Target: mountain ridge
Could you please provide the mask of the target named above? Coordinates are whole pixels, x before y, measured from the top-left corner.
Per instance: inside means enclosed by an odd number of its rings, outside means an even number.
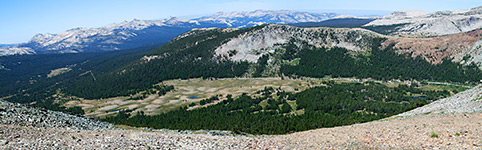
[[[75,28],[55,34],[48,33],[42,34],[37,34],[28,42],[23,44],[19,44],[9,48],[0,48],[0,55],[26,54],[43,53],[73,53],[118,50],[132,48],[147,44],[154,42],[167,42],[180,34],[195,28],[200,28],[219,27],[223,28],[228,27],[241,28],[254,26],[269,23],[295,23],[309,20],[312,21],[319,21],[328,19],[337,15],[333,13],[327,13],[321,14],[304,12],[290,11],[266,11],[258,10],[251,12],[242,12],[218,13],[211,16],[202,17],[194,19],[180,19],[173,17],[161,20],[141,20],[135,19],[131,21],[125,21],[120,23],[110,24],[106,26],[98,28]]]
[[[183,34],[159,48],[151,51],[129,65],[116,69],[117,71],[104,74],[99,74],[95,72],[97,80],[93,81],[91,76],[80,76],[65,86],[70,94],[87,98],[106,98],[114,96],[133,94],[161,81],[175,79],[202,78],[259,77],[268,76],[294,76],[323,77],[329,75],[333,77],[348,77],[373,78],[381,80],[398,79],[434,80],[441,81],[466,82],[461,79],[467,79],[471,82],[478,81],[477,77],[479,73],[472,65],[461,66],[455,62],[449,61],[438,64],[431,64],[421,59],[397,55],[391,47],[379,48],[378,44],[388,38],[383,35],[365,29],[341,28],[305,28],[282,25],[264,25],[243,29],[223,28],[199,29],[190,31]],[[450,74],[440,72],[444,70],[451,70]],[[83,75],[87,70],[77,72]],[[111,92],[98,93],[109,89]],[[119,84],[118,80],[123,80]],[[78,85],[73,87],[68,85]]]
[[[303,22],[318,22],[339,16],[338,14],[332,13],[315,13],[291,11],[286,10],[272,11],[257,10],[249,12],[233,12],[227,13],[221,12],[208,16],[191,19],[180,19],[173,17],[161,20],[140,20],[136,19],[119,23],[110,24],[106,26],[98,28],[75,28],[56,34],[47,33],[43,34],[36,34],[29,42],[8,47],[0,48],[0,55],[28,54],[43,53],[71,53],[105,51],[127,49],[155,42],[167,42],[180,34],[195,28],[207,28],[211,27],[228,28],[244,28],[268,23],[285,24],[291,24]],[[458,33],[470,31],[476,29],[482,28],[482,7],[476,7],[467,10],[449,11],[439,11],[431,13],[420,11],[396,11],[383,17],[368,22],[370,22],[363,27],[371,30],[374,28],[382,28],[387,35],[399,35],[411,37],[417,37],[438,36]]]
[[[438,11],[430,13],[422,11],[396,11],[390,14],[369,23],[364,26],[373,27],[394,26],[391,32],[393,32],[388,35],[398,35],[412,37],[417,37],[438,36],[466,32],[477,29],[482,28],[482,7],[477,7],[466,10],[442,11]]]
[[[239,61],[245,60],[249,62],[256,62],[263,55],[272,52],[276,49],[276,44],[285,44],[291,39],[297,39],[305,41],[309,44],[313,45],[317,48],[325,47],[327,48],[338,47],[342,47],[350,50],[359,52],[367,50],[370,46],[367,41],[374,37],[384,37],[384,36],[371,31],[359,28],[327,28],[323,27],[311,28],[301,28],[283,25],[267,25],[267,27],[252,33],[244,34],[230,40],[214,50],[217,56],[228,57],[232,60]],[[232,56],[228,56],[229,50],[236,50],[238,52]],[[328,34],[326,37],[322,36],[324,34]],[[251,50],[262,50],[255,52]]]
[[[362,28],[334,28],[318,27],[306,28],[272,24],[260,25],[248,28],[211,28],[189,29],[204,22],[171,18],[162,22],[138,20],[107,26],[106,30],[98,29],[98,34],[90,34],[86,28],[74,28],[62,34],[68,39],[60,38],[53,34],[38,34],[38,45],[46,47],[58,43],[61,48],[72,47],[79,39],[95,37],[108,42],[105,48],[118,49],[116,43],[148,31],[160,29],[152,26],[172,25],[181,30],[188,30],[157,49],[151,50],[154,45],[137,51],[122,55],[108,55],[104,58],[92,61],[80,59],[65,67],[69,71],[46,78],[44,73],[24,81],[26,86],[5,95],[6,100],[27,103],[51,109],[60,109],[69,102],[75,102],[74,108],[84,105],[88,112],[96,111],[115,116],[105,116],[104,121],[142,127],[135,130],[111,130],[113,125],[42,109],[30,108],[0,100],[0,144],[0,148],[43,148],[60,147],[68,149],[123,148],[193,149],[197,148],[216,149],[294,149],[298,148],[305,149],[408,149],[421,148],[434,149],[481,148],[482,98],[482,85],[459,93],[463,88],[454,88],[450,83],[445,87],[438,87],[428,81],[442,81],[466,84],[478,84],[482,76],[482,29],[427,37],[429,31],[438,31],[440,26],[428,26],[429,30],[402,30],[424,22],[423,18],[432,18],[435,24],[442,18],[450,18],[455,12],[458,16],[482,14],[482,6],[466,11],[441,11],[433,13],[414,11],[397,11],[382,19],[390,21],[419,20],[395,25],[394,32],[386,35]],[[166,128],[183,130],[191,128],[232,130],[232,133],[254,132],[275,134],[284,133],[289,134],[264,137],[229,137],[209,131],[212,135],[204,135],[194,131],[175,131],[157,130],[148,128]],[[236,80],[244,77],[278,77],[256,85],[252,82],[211,82],[219,78],[232,78]],[[217,21],[208,19],[203,21],[235,27],[236,13],[224,14],[220,13]],[[184,83],[169,87],[164,81],[186,79]],[[171,100],[161,96],[172,90],[178,90]],[[155,112],[165,108],[170,112],[155,116],[144,112]],[[230,88],[201,86],[195,86],[198,79],[202,85],[219,84]],[[62,50],[50,49],[61,53],[84,52],[79,49]],[[242,86],[260,86],[259,91],[249,92]],[[110,35],[111,31],[120,39],[103,39],[103,34]],[[210,98],[204,97],[209,91],[223,93]],[[231,89],[239,89],[231,92],[246,93],[234,97],[226,92]],[[290,80],[299,82],[272,84],[276,80],[283,81]],[[342,77],[348,79],[337,83],[331,78]],[[262,11],[255,11],[252,16],[259,17]],[[303,78],[329,79],[325,80],[303,80]],[[82,46],[77,48],[97,48],[91,45]],[[21,65],[22,61],[10,61],[14,64]],[[12,71],[5,69],[0,63],[0,71]],[[94,101],[93,105],[86,104],[85,100]],[[386,119],[364,123],[359,123],[382,118]],[[12,82],[12,88],[21,82]],[[339,126],[339,127],[316,129],[314,128]],[[98,105],[97,100],[108,105]],[[307,89],[299,89],[303,83]],[[409,32],[414,34],[405,35],[401,32]],[[438,99],[456,93],[451,97]],[[437,35],[443,32],[430,32]],[[290,84],[299,86],[283,86]]]
[[[383,43],[383,47],[393,44],[395,51],[401,54],[408,54],[414,57],[421,56],[426,60],[432,63],[441,63],[445,60],[451,60],[455,62],[459,62],[466,65],[470,65],[473,63],[478,66],[482,68],[482,57],[481,53],[482,49],[481,45],[482,43],[482,29],[477,29],[467,32],[447,35],[434,37],[423,37],[419,38],[403,37],[393,37]]]

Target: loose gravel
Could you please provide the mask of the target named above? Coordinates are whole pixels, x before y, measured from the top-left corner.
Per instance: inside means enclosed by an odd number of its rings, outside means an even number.
[[[477,86],[472,89],[462,92],[452,97],[440,100],[433,103],[393,117],[371,122],[331,128],[323,128],[284,135],[266,136],[239,136],[223,131],[206,131],[202,132],[163,130],[121,130],[113,128],[111,124],[103,123],[92,119],[39,109],[26,107],[22,105],[0,101],[0,149],[482,149],[482,115],[480,106],[482,93],[482,86]]]

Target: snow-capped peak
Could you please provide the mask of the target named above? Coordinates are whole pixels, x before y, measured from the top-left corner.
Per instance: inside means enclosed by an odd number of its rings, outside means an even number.
[[[205,21],[211,20],[218,21],[223,21],[236,24],[236,22],[257,22],[261,21],[264,23],[292,23],[312,21],[321,21],[337,16],[337,14],[331,13],[314,13],[302,12],[283,10],[276,11],[268,10],[258,10],[250,12],[231,12],[229,13],[219,12],[213,15],[199,18],[194,20]]]
[[[210,16],[193,19],[180,19],[175,17],[159,20],[142,20],[136,19],[108,25],[104,27],[96,28],[75,28],[56,34],[37,34],[27,43],[18,45],[18,47],[27,47],[39,52],[80,52],[88,50],[91,51],[100,51],[115,50],[135,47],[154,42],[166,42],[178,35],[194,28],[225,27],[233,27],[238,28],[249,27],[269,23],[276,23],[281,24],[314,21],[323,21],[337,15],[333,13],[313,13],[289,11],[273,11],[258,10],[250,12],[235,12],[225,13],[221,12]],[[11,51],[0,48],[0,55],[4,52]],[[127,42],[130,44],[122,45]]]
[[[366,26],[389,26],[393,25],[397,27],[390,32],[393,34],[418,37],[422,36],[435,36],[451,34],[470,31],[476,29],[482,28],[482,7],[477,7],[472,9],[457,11],[438,11],[430,13],[422,11],[397,11],[390,14],[367,24]]]
[[[428,14],[430,13],[420,10],[403,10],[401,11],[397,11],[393,12],[390,14],[384,17],[390,18],[395,17],[412,17],[423,16]]]

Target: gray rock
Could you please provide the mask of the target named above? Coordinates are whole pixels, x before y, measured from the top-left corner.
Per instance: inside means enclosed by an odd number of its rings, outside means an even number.
[[[0,140],[0,146],[3,146],[8,144],[8,141],[6,140]]]
[[[0,123],[4,124],[8,124],[24,126],[43,127],[53,128],[62,127],[70,128],[74,129],[97,130],[112,129],[114,125],[101,122],[97,119],[80,116],[76,116],[67,114],[60,112],[52,111],[40,108],[36,108],[24,105],[2,101],[0,99],[0,109],[4,111],[0,111]]]
[[[477,86],[473,88],[457,94],[453,96],[435,101],[431,103],[426,105],[404,113],[397,115],[398,116],[408,117],[413,116],[424,114],[447,114],[460,113],[465,113],[460,117],[465,118],[471,117],[465,114],[466,113],[476,113],[482,111],[482,101],[478,100],[482,98],[482,84]]]

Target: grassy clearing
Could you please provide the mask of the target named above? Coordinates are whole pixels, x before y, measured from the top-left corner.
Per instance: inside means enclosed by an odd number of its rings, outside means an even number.
[[[287,103],[290,105],[293,110],[296,110],[297,106],[296,101],[288,101]]]
[[[423,90],[430,90],[441,91],[443,90],[452,91],[456,90],[457,92],[464,91],[470,88],[465,87],[449,85],[430,84],[428,85],[421,85],[420,89],[421,88]]]
[[[173,80],[162,82],[166,85],[172,85],[176,88],[161,97],[155,94],[147,96],[147,98],[140,100],[129,100],[129,97],[117,97],[105,99],[86,100],[82,99],[68,101],[63,105],[68,107],[79,106],[83,108],[87,116],[96,117],[102,117],[114,114],[119,110],[126,109],[137,111],[143,111],[147,114],[151,115],[163,113],[178,109],[181,107],[187,106],[192,103],[198,103],[202,100],[217,95],[221,95],[219,100],[224,100],[228,94],[235,97],[245,93],[252,96],[256,96],[256,91],[262,90],[266,87],[271,87],[289,92],[299,92],[311,87],[319,86],[323,86],[323,81],[332,80],[338,83],[359,82],[358,80],[350,78],[342,79],[334,79],[328,78],[318,79],[314,78],[292,79],[270,78],[232,78],[213,80],[205,80],[197,78],[186,80]],[[420,88],[434,90],[462,91],[468,89],[463,87],[442,85],[420,85]],[[385,82],[375,81],[391,87],[395,87],[401,84],[407,84],[402,82]],[[287,101],[292,108],[296,108],[297,106],[295,101]],[[267,102],[261,102],[261,106],[264,108]],[[302,110],[292,113],[303,114]]]
[[[236,78],[212,80],[205,80],[197,78],[196,79],[182,80],[174,80],[162,82],[167,85],[173,85],[175,89],[162,96],[150,95],[146,98],[141,100],[128,100],[130,97],[118,97],[105,99],[83,100],[85,99],[69,101],[63,105],[68,107],[79,106],[85,110],[87,116],[97,117],[101,117],[115,114],[118,110],[127,109],[137,109],[134,111],[143,111],[150,115],[162,113],[178,109],[182,106],[187,106],[191,103],[217,95],[221,95],[220,99],[224,100],[228,94],[232,95],[234,97],[241,95],[242,93],[246,93],[250,95],[255,95],[254,93],[267,87],[280,88],[285,91],[291,92],[296,91],[301,91],[310,87],[318,86],[322,85],[321,80],[316,82],[310,80],[294,79],[268,78]]]
[[[299,64],[300,60],[300,58],[296,58],[293,60],[289,61],[285,60],[284,63],[284,64],[291,65],[295,66]]]

